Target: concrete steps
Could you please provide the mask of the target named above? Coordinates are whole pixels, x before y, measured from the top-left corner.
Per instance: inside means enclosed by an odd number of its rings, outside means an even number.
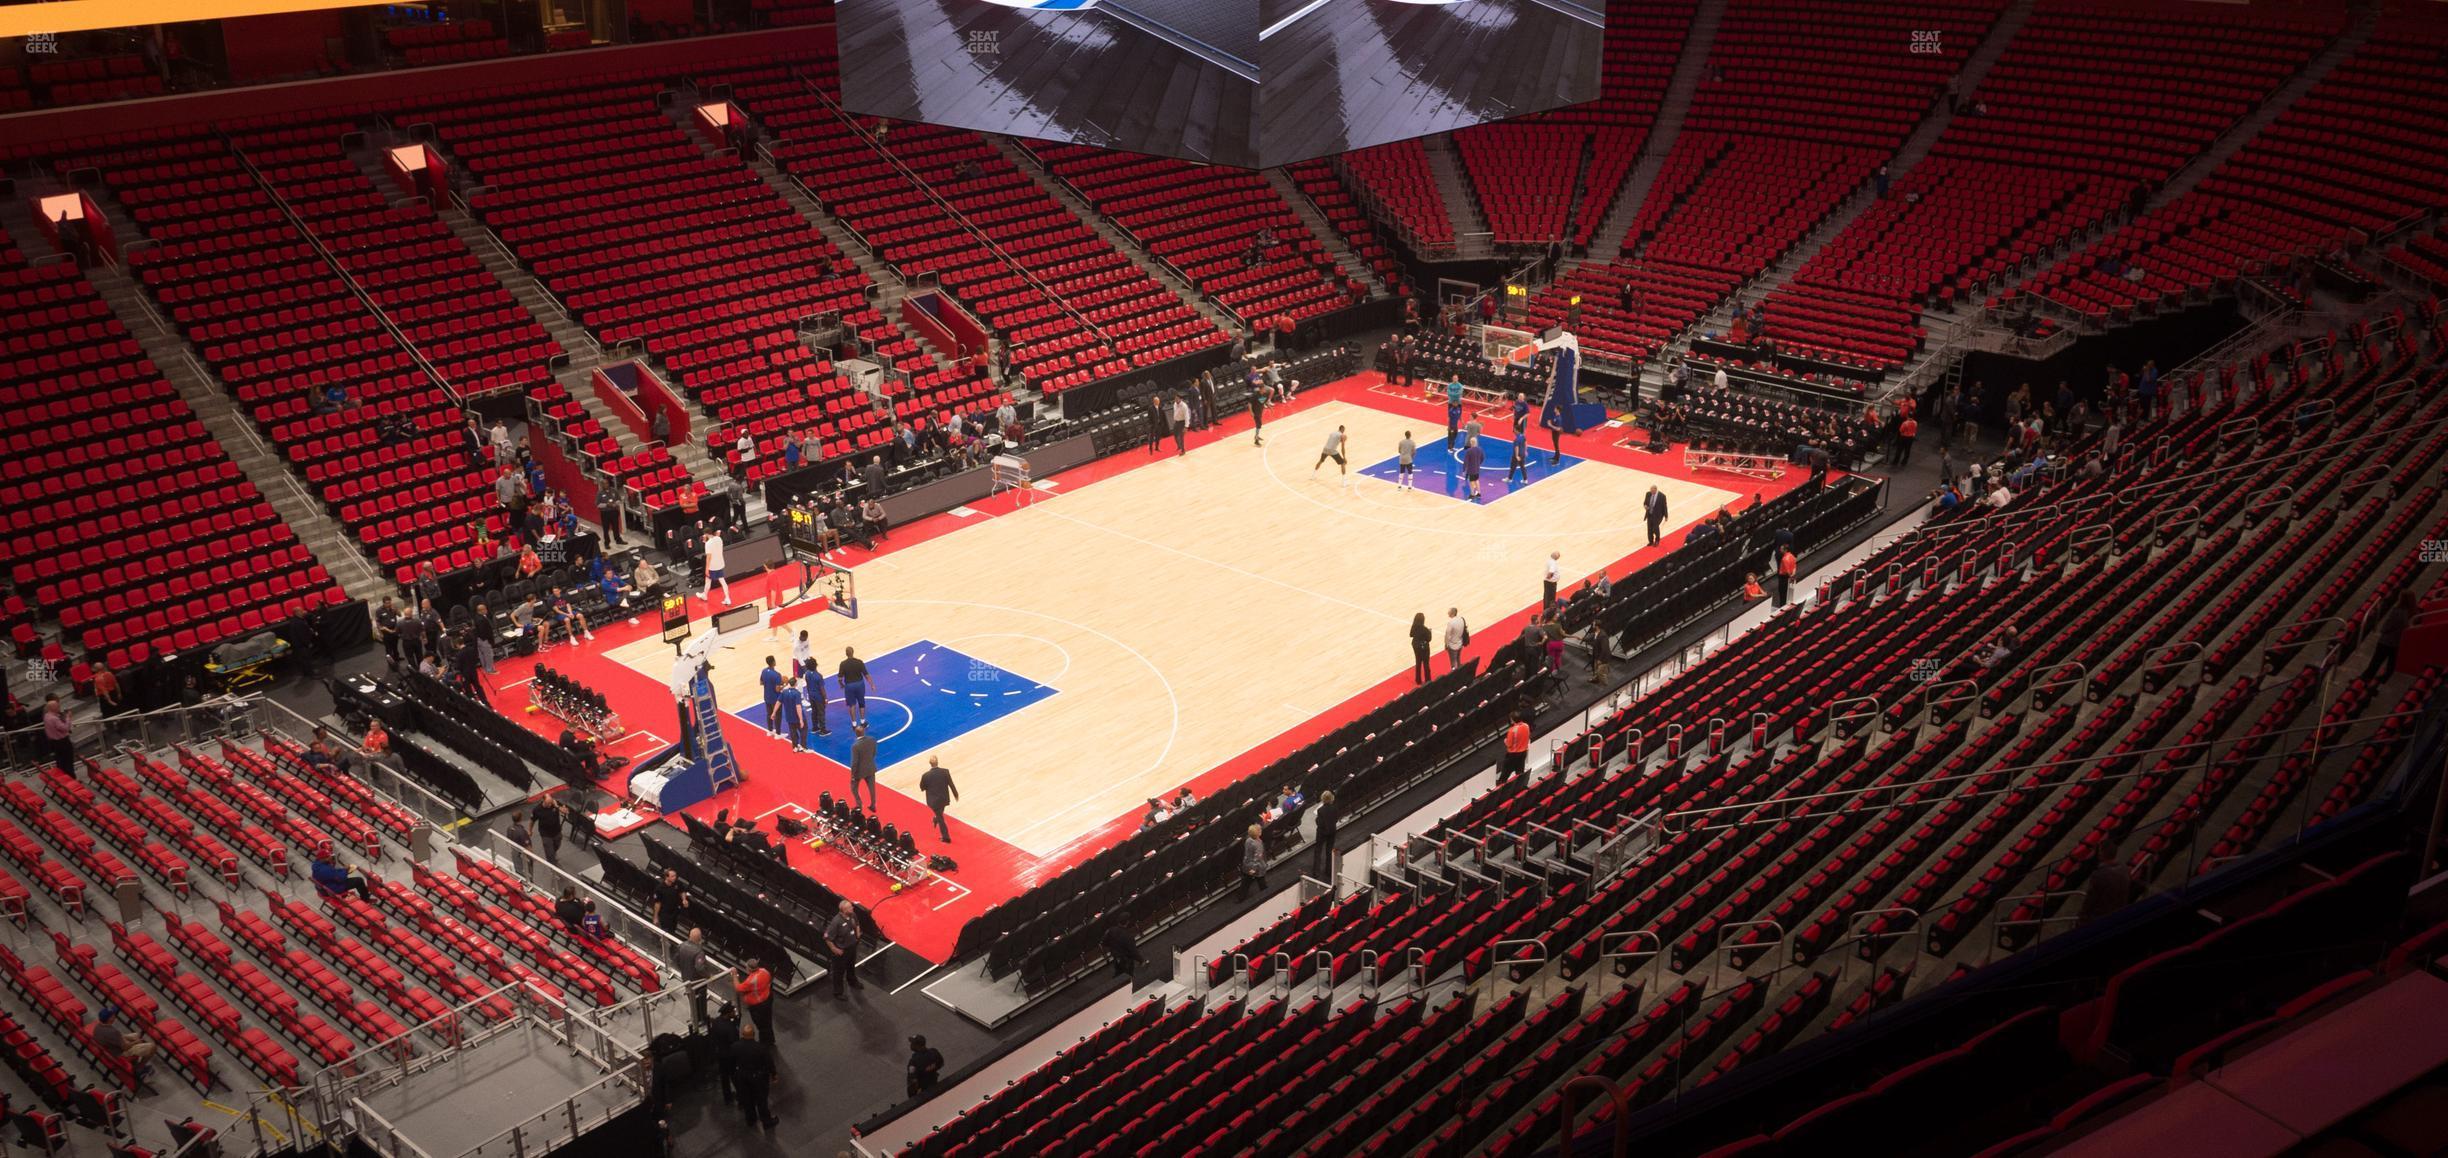
[[[1281,167],[1263,171],[1262,175],[1323,244],[1346,276],[1368,285],[1371,298],[1390,297],[1390,289],[1352,248]]]
[[[1618,254],[1686,119],[1693,96],[1703,76],[1728,0],[1699,0],[1678,62],[1644,142],[1642,154],[1627,178],[1618,198],[1592,239],[1590,261],[1610,261]]]
[[[1867,181],[1759,275],[1659,352],[1658,362],[1669,363],[1685,354],[1694,335],[1722,331],[1730,327],[1735,302],[1758,303],[1781,287],[1876,202],[1874,187]],[[1960,69],[1959,86],[1963,93],[1972,93],[2034,11],[2035,0],[2015,0],[2000,15]],[[1887,163],[1891,178],[1898,179],[1926,156],[1953,119],[1943,100],[1936,101]]]
[[[2181,199],[2295,104],[2348,57],[2367,43],[2378,22],[2380,4],[2359,3],[2346,30],[2266,101],[2227,129],[2209,148],[2177,172],[2146,202],[2145,213],[2161,209]],[[2091,226],[2086,235],[2069,242],[2055,262],[2032,269],[2032,274],[2070,261],[2126,223],[2126,218],[2114,217]],[[1992,292],[2002,292],[2030,280],[2028,275],[2000,283]]]
[[[1458,259],[1483,259],[1493,256],[1492,234],[1467,175],[1463,169],[1450,133],[1425,137],[1422,142],[1430,171],[1452,225],[1455,241],[1454,256]]]
[[[324,568],[352,599],[376,599],[397,589],[351,533],[331,514],[209,373],[189,342],[169,326],[140,285],[116,268],[88,271],[88,278],[154,364],[175,387],[186,404]]]
[[[2148,208],[2157,209],[2184,196],[2314,88],[2341,63],[2367,43],[2377,25],[2382,6],[2374,1],[2356,4],[2354,16],[2345,31],[2289,81],[2247,115],[2229,128],[2210,148],[2170,178],[2150,202]]]
[[[1180,277],[1055,176],[1032,154],[1007,137],[987,137],[1023,173],[1031,177],[1041,189],[1088,225],[1101,239],[1227,334],[1246,334],[1244,322]]]

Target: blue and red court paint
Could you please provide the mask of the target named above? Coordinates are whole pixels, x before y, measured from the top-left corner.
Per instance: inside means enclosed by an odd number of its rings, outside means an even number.
[[[854,901],[874,906],[876,918],[898,944],[938,964],[949,960],[963,923],[1124,839],[1139,827],[1139,810],[1126,810],[1049,855],[1030,854],[965,824],[956,806],[950,818],[961,868],[954,876],[968,892],[947,903],[940,890],[892,891],[886,878],[831,852],[786,842],[787,863]],[[726,734],[738,750],[747,777],[742,787],[690,808],[689,813],[709,820],[719,810],[751,817],[810,805],[822,791],[845,791],[847,746],[820,760],[797,757],[781,742],[743,725]],[[640,735],[671,730],[672,700],[663,679],[606,657],[606,651],[658,634],[659,624],[646,618],[596,625],[603,642],[553,652],[555,666],[599,689]],[[1296,401],[1268,410],[1269,423],[1326,403],[1346,400],[1412,419],[1422,439],[1420,486],[1442,490],[1445,409],[1441,398],[1390,387],[1373,371],[1303,390]],[[1384,680],[1187,781],[1202,796],[1212,795],[1410,688],[1408,665],[1393,664]],[[1657,455],[1614,444],[1628,428],[1602,428],[1565,436],[1566,446],[1592,461],[1773,497],[1800,484],[1801,472],[1764,485],[1691,470],[1677,454]],[[973,504],[968,517],[940,513],[898,528],[875,550],[845,549],[834,557],[852,566],[1022,508],[1030,499],[1008,492]],[[1058,476],[1066,494],[1143,469],[1151,460],[1132,452],[1088,463]],[[886,787],[880,818],[921,835],[921,848],[934,848],[924,801]],[[527,714],[524,686],[488,691],[499,710],[551,739],[563,725],[550,715]],[[1483,496],[1493,495],[1504,474],[1510,425],[1500,413],[1486,416],[1491,461],[1483,478]],[[1469,655],[1485,657],[1513,636],[1529,614],[1528,608],[1476,629]],[[1609,567],[1618,580],[1674,550],[1688,534],[1685,528]],[[1212,429],[1189,432],[1191,447],[1229,440],[1246,444],[1249,420],[1236,412]],[[818,601],[787,607],[776,619],[783,624],[826,613]],[[846,738],[836,686],[827,713],[837,741]],[[625,790],[626,770],[607,778],[602,788],[617,795]],[[692,617],[701,619],[719,608],[702,604],[691,591]],[[888,709],[871,699],[871,720],[883,726]],[[1543,452],[1544,431],[1533,431],[1532,448]],[[1533,486],[1553,469],[1532,467]],[[761,721],[761,706],[743,718]]]
[[[1480,502],[1496,501],[1585,461],[1569,454],[1551,465],[1548,453],[1535,443],[1527,446],[1527,479],[1519,482],[1507,482],[1514,444],[1482,433],[1480,445],[1487,458],[1480,470]],[[1415,451],[1413,486],[1419,490],[1468,502],[1467,479],[1460,462],[1460,451],[1448,452],[1440,430],[1428,440],[1420,441]],[[1390,482],[1399,480],[1398,458],[1389,458],[1358,470],[1361,475]]]
[[[877,743],[877,768],[884,769],[924,753],[1057,694],[1057,690],[932,641],[920,640],[868,661],[867,724]],[[808,749],[847,768],[854,736],[838,679],[827,678],[826,723],[830,736],[808,735]],[[758,701],[728,713],[761,731],[766,729],[765,707]]]

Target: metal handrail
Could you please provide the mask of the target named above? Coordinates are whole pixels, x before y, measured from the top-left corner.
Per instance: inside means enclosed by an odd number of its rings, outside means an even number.
[[[232,157],[237,160],[297,232],[316,252],[417,365],[448,397],[455,408],[465,410],[467,399],[453,382],[438,370],[390,315],[275,188],[226,132],[222,141]]]
[[[1935,541],[2026,522],[2038,525],[2038,517],[2106,500],[2109,505],[2132,504],[2162,490],[2181,489],[2184,484],[2199,482],[2206,486],[2216,479],[2250,474],[2293,460],[2316,464],[2338,458],[2362,462],[2370,457],[2368,444],[2384,444],[2410,432],[2448,424],[2448,415],[2418,422],[2392,425],[2383,430],[2341,439],[2330,439],[2224,465],[2150,479],[2113,491],[2094,492],[2048,504],[2017,505],[1995,513],[1920,527],[1907,533]]]
[[[1760,918],[1754,920],[1721,924],[1716,928],[1717,942],[1709,955],[1711,988],[1717,987],[1718,969],[1734,949],[1758,948],[1763,957],[1768,956],[1768,950],[1776,945],[1783,944],[1790,938],[1782,923],[1770,918]],[[1747,930],[1765,928],[1775,930],[1776,935],[1768,945],[1730,945],[1728,934],[1738,930]]]
[[[2180,672],[2183,667],[2200,662],[2204,654],[2204,649],[2200,642],[2192,639],[2183,639],[2146,650],[2141,657],[2144,661],[2139,673],[2146,675],[2168,670]],[[2167,658],[2171,654],[2189,647],[2192,653],[2181,658]]]
[[[1980,700],[1980,686],[1977,680],[1967,679],[1926,684],[1923,689],[1923,725],[1933,722],[1941,709],[1952,709],[1961,704],[1976,703]],[[1939,693],[1950,689],[1968,689],[1968,694],[1952,699],[1940,698]]]
[[[2341,479],[2338,485],[2341,507],[2346,500],[2345,492],[2360,490],[2391,476],[2397,468],[2388,463],[2375,462],[2350,472]]]
[[[1883,712],[1874,696],[1860,696],[1839,699],[1830,702],[1823,710],[1826,715],[1825,725],[1828,729],[1830,738],[1836,738],[1838,725],[1844,722],[1866,718],[1874,721],[1883,716]],[[1868,704],[1871,709],[1867,712],[1839,714],[1836,709],[1856,704]]]
[[[137,711],[114,713],[71,722],[71,736],[81,726],[96,725],[95,731],[105,733],[127,724],[149,724],[156,719],[183,718],[192,714],[208,712],[218,713],[234,707],[253,711],[266,700],[258,694],[238,695],[224,693],[194,705],[176,704]],[[34,742],[47,763],[49,748],[43,737],[44,727],[40,724],[0,732],[0,756],[17,751],[21,742]],[[0,767],[17,767],[12,760],[0,759]]]
[[[1866,960],[1874,960],[1880,954],[1872,951],[1870,935],[1864,931],[1871,919],[1900,914],[1907,915],[1910,919],[1902,929],[1879,933],[1878,937],[1899,939],[1918,927],[1923,917],[1919,910],[1909,906],[1898,905],[1855,912],[1847,918],[1847,940],[1857,944],[1857,955]]]
[[[1598,940],[1598,959],[1603,962],[1616,962],[1607,969],[1619,977],[1629,979],[1631,975],[1663,953],[1663,941],[1654,929],[1643,928],[1602,934]],[[1648,950],[1624,949],[1624,945],[1645,937],[1649,945]],[[1611,952],[1607,949],[1608,938],[1617,938],[1615,950]],[[1635,957],[1640,958],[1641,965],[1623,964]]]
[[[2037,712],[2040,708],[2040,696],[2044,691],[2052,692],[2060,688],[2088,682],[2090,675],[2087,665],[2079,661],[2069,660],[2035,670],[2029,676],[2030,685],[2027,690],[2027,712]],[[2064,671],[2070,668],[2079,674],[2069,679],[2042,680],[2042,676]]]
[[[2102,547],[2113,548],[2116,533],[2114,525],[2107,523],[2091,523],[2075,528],[2066,535],[2066,550],[2069,555],[2097,544]]]
[[[1490,998],[1493,997],[1497,974],[1508,967],[1522,965],[1541,966],[1550,959],[1544,938],[1540,937],[1509,939],[1492,942],[1487,972]],[[1509,949],[1534,948],[1536,956],[1509,957],[1502,955]]]
[[[2071,769],[2097,763],[2133,761],[2134,770],[2101,780],[2105,783],[2114,783],[2149,773],[2147,756],[2197,754],[2207,746],[2204,741],[2180,741],[2151,747],[2040,761],[2014,766],[1893,784],[1885,784],[1681,810],[1663,815],[1662,820],[1684,819],[1687,824],[1724,813],[1758,811],[1772,804],[1793,804],[1857,798],[1875,792],[1893,792],[1958,783],[1994,776],[2005,776],[2007,786],[1964,794],[1963,799],[1975,799],[2014,790],[2010,783],[2024,773],[2057,768]],[[2328,723],[2331,729],[2344,729],[2391,720],[2423,717],[2426,711],[2412,710],[2363,716]],[[2301,725],[2250,733],[2214,743],[2241,743],[2247,740],[2278,737],[2311,731],[2316,725]],[[1710,831],[1752,821],[1736,820],[1706,828]],[[2368,738],[2346,746],[2371,743]],[[1689,828],[1668,831],[1693,831]]]
[[[798,76],[808,92],[831,111],[840,122],[940,210],[974,237],[1000,260],[1082,327],[1112,346],[1112,336],[1071,306],[1067,300],[1055,293],[973,221],[944,198],[834,100],[812,78]]]
[[[2079,914],[2050,916],[2043,911],[2040,916],[2015,919],[2011,915],[2022,902],[2036,900],[2045,904],[2052,899],[2084,896],[2083,890],[2065,890],[2057,891],[2040,890],[2002,898],[1993,911],[2000,914],[1991,924],[1989,960],[1993,960],[2004,951],[2003,938],[2005,929],[2025,927],[2043,928],[2050,923],[2071,923],[2080,921]]]
[[[263,704],[278,709],[309,731],[307,738],[319,732],[330,742],[357,755],[359,767],[371,770],[378,768],[421,801],[431,811],[425,815],[429,827],[447,841],[452,837],[454,823],[465,816],[465,810],[428,789],[391,770],[374,754],[368,753],[354,741],[304,716],[285,703],[265,698]],[[399,793],[391,791],[391,785],[377,785],[385,792],[398,800]],[[292,735],[291,739],[304,742],[306,737]],[[441,821],[435,817],[450,817]]]
[[[1613,1104],[1615,1111],[1612,1117],[1614,1125],[1613,1158],[1629,1158],[1631,1137],[1630,1122],[1633,1112],[1628,1098],[1618,1083],[1602,1075],[1578,1074],[1564,1084],[1559,1098],[1558,1117],[1559,1140],[1563,1148],[1569,1150],[1574,1137],[1574,1122],[1579,1113],[1575,1094],[1594,1087]]]
[[[2257,492],[2253,501],[2247,505],[2243,513],[2246,518],[2257,518],[2262,512],[2293,500],[2297,494],[2291,484],[2279,483]]]

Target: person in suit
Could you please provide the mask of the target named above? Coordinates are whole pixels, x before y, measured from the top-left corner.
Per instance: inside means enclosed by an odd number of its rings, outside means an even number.
[[[760,1036],[756,1025],[740,1025],[737,1039],[727,1050],[732,1073],[731,1077],[746,1123],[770,1131],[777,1123],[769,1103],[770,1088],[774,1075],[774,1056],[769,1044]]]
[[[1311,877],[1332,885],[1334,880],[1335,842],[1339,826],[1341,810],[1333,792],[1329,790],[1322,793],[1313,812],[1315,819],[1315,837],[1313,844]]]
[[[906,1095],[916,1097],[935,1088],[945,1063],[942,1053],[929,1046],[923,1035],[909,1037],[908,1043],[911,1052],[907,1065]]]
[[[1240,870],[1242,885],[1240,896],[1244,900],[1256,895],[1263,885],[1267,864],[1267,855],[1264,844],[1263,827],[1253,823],[1248,828],[1242,847]]]
[[[1651,485],[1644,499],[1644,514],[1647,530],[1647,544],[1654,547],[1660,543],[1662,525],[1668,515],[1666,498],[1658,487]]]
[[[836,914],[824,927],[823,938],[830,957],[828,969],[832,977],[833,989],[836,999],[846,999],[845,987],[863,990],[864,986],[855,974],[859,930],[852,901],[844,899],[839,902]]]
[[[864,722],[854,724],[855,737],[851,747],[850,780],[850,798],[855,808],[861,806],[861,784],[865,784],[867,808],[880,808],[880,798],[876,785],[876,742]]]
[[[1425,612],[1415,613],[1415,618],[1409,632],[1415,661],[1414,668],[1415,685],[1425,684],[1431,680],[1430,662],[1432,633],[1425,622]]]
[[[929,755],[929,767],[921,776],[919,785],[942,840],[947,844],[951,843],[945,812],[951,802],[958,799],[959,794],[948,770],[942,767],[935,756]]]

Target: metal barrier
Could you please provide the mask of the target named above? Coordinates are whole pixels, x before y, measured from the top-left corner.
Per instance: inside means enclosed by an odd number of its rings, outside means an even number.
[[[79,752],[115,751],[131,744],[148,748],[180,743],[192,744],[219,737],[241,737],[261,730],[261,695],[221,695],[194,705],[179,704],[137,712],[124,712],[71,722],[70,739]],[[0,732],[0,772],[30,771],[53,764],[54,749],[40,725]]]
[[[1614,1137],[1611,1152],[1612,1158],[1630,1158],[1630,1121],[1633,1111],[1626,1095],[1620,1086],[1611,1079],[1599,1075],[1579,1074],[1565,1082],[1559,1098],[1558,1124],[1559,1140],[1564,1150],[1570,1150],[1574,1132],[1574,1122],[1579,1113],[1576,1094],[1594,1088],[1613,1104]]]
[[[2088,550],[2096,546],[2106,553],[2112,549],[2115,541],[2115,530],[2112,524],[2094,523],[2077,527],[2066,535],[2066,549],[2069,555]]]
[[[1916,729],[1916,734],[1938,720],[1941,710],[1951,715],[1954,708],[1966,703],[1978,703],[1981,697],[1980,685],[1977,680],[1964,679],[1924,685],[1922,723]],[[1951,699],[1940,694],[1951,689],[1959,689],[1964,693]]]
[[[1923,916],[1919,910],[1906,906],[1892,906],[1856,912],[1848,916],[1846,940],[1857,944],[1856,955],[1864,960],[1874,960],[1884,952],[1885,945],[1873,946],[1873,941],[1880,938],[1901,939],[1919,926]],[[1866,932],[1866,927],[1873,919],[1901,914],[1910,918],[1902,930],[1872,934]]]
[[[2187,528],[2199,528],[2202,512],[2197,505],[2189,504],[2168,513],[2155,524],[2154,532],[2163,542],[2172,541],[2180,530]]]
[[[2052,923],[2075,923],[2080,921],[2079,914],[2052,917],[2047,915],[2044,908],[2041,915],[2033,918],[2013,919],[2010,915],[2025,901],[2036,901],[2044,906],[2056,899],[2082,896],[2084,892],[2077,890],[2050,891],[2042,890],[2001,899],[1993,911],[2001,915],[1992,921],[1989,953],[1984,965],[2008,951],[2003,948],[2003,932],[2008,928],[2033,927],[2036,931]]]
[[[1334,954],[1326,949],[1320,948],[1303,955],[1300,959],[1306,961],[1316,961],[1320,963],[1315,975],[1324,994],[1331,995],[1336,983],[1334,975]],[[1289,994],[1291,986],[1288,980],[1282,989],[1284,993]]]
[[[1512,967],[1526,965],[1536,968],[1545,964],[1550,958],[1543,938],[1532,937],[1492,942],[1487,973],[1490,982],[1489,997],[1493,999],[1498,972]],[[1504,956],[1507,949],[1535,949],[1535,956]]]
[[[1761,918],[1755,920],[1723,924],[1717,927],[1717,944],[1709,953],[1710,984],[1713,989],[1719,986],[1719,968],[1734,950],[1756,950],[1762,959],[1778,956],[1770,951],[1788,941],[1788,935],[1781,923],[1773,919]],[[1775,934],[1773,941],[1766,945],[1730,944],[1730,936],[1733,932],[1758,928],[1774,929]],[[1738,976],[1747,970],[1747,965],[1738,968]]]
[[[1824,710],[1829,739],[1844,739],[1855,733],[1842,731],[1839,726],[1852,720],[1869,719],[1875,722],[1883,713],[1874,697],[1863,696],[1832,700]],[[1868,704],[1870,711],[1840,714],[1837,709],[1857,704]]]
[[[2060,688],[2080,683],[2087,683],[2089,679],[2088,667],[2079,661],[2070,660],[2035,670],[2031,675],[2031,685],[2027,693],[2027,713],[2037,713],[2041,707],[2041,695],[2045,692],[2053,692]],[[2073,678],[2043,680],[2041,677],[2069,669],[2077,673]]]
[[[539,1156],[568,1143],[605,1124],[643,1101],[650,1081],[646,1060],[638,1058],[546,1109],[455,1156],[431,1156],[427,1158],[529,1158]],[[365,1113],[372,1113],[360,1101],[354,1108]]]
[[[488,832],[485,846],[469,850],[543,890],[549,896],[557,896],[565,889],[577,889],[581,898],[593,900],[609,931],[618,939],[644,951],[661,966],[667,967],[674,951],[683,943],[683,938],[666,931],[645,916],[634,912],[621,900],[568,871],[536,851],[515,844],[499,831]],[[717,970],[729,967],[708,953],[708,960]]]
[[[2143,652],[2144,661],[2141,671],[2146,680],[2162,671],[2171,673],[2159,684],[2163,687],[2176,679],[2176,673],[2180,673],[2186,665],[2200,664],[2205,650],[2197,640],[2178,640]],[[2166,658],[2172,653],[2182,652],[2189,647],[2191,652],[2178,658]]]
[[[2390,463],[2374,462],[2350,472],[2338,484],[2342,495],[2366,488],[2375,483],[2391,477],[2395,469]]]
[[[1604,966],[1606,970],[1629,984],[1632,976],[1662,956],[1663,945],[1660,937],[1653,929],[1638,929],[1604,934],[1598,940],[1598,960],[1612,963]],[[1645,950],[1624,948],[1625,944],[1637,942],[1641,938],[1646,938],[1649,947]],[[1610,938],[1615,938],[1616,949],[1609,952],[1607,945]],[[1639,964],[1627,964],[1637,957]]]
[[[533,996],[528,982],[514,981],[493,988],[472,999],[454,1005],[444,1013],[411,1026],[396,1035],[307,1074],[300,1089],[324,1106],[339,1106],[374,1090],[391,1088],[450,1059],[453,1055],[515,1032],[532,1023],[515,1013],[522,1000]],[[471,1032],[464,1028],[476,1012],[499,1001],[512,1002],[513,1015]],[[414,1054],[409,1048],[420,1031],[442,1038],[445,1047],[432,1053]],[[388,1054],[392,1060],[364,1066],[369,1054]]]
[[[266,699],[263,703],[285,715],[307,731],[292,737],[304,744],[317,735],[357,756],[355,766],[364,772],[364,778],[392,799],[416,814],[446,843],[452,840],[465,816],[465,810],[391,768],[383,759],[365,751],[352,740],[319,724],[280,702]]]
[[[369,1142],[376,1153],[402,1158],[437,1158],[428,1151],[397,1131],[396,1127],[375,1110],[361,1102],[355,1102],[349,1107],[358,1120],[357,1129],[359,1137]]]
[[[2180,740],[2147,748],[2041,761],[1949,776],[1926,777],[1921,780],[1678,810],[1659,814],[1660,830],[1672,833],[1723,828],[1752,823],[1780,823],[1797,815],[1821,815],[1795,812],[1796,808],[1821,803],[1835,805],[1881,793],[1897,795],[1915,789],[1933,789],[1990,777],[2000,777],[2000,787],[1958,793],[1958,799],[1981,799],[2016,790],[2016,782],[2024,775],[2052,769],[2071,771],[2095,764],[2131,762],[2128,771],[2100,778],[2103,784],[2120,783],[2153,773],[2153,756],[2192,757],[2252,740],[2271,739],[2311,731],[2311,725],[2282,728],[2210,742]],[[2427,713],[2419,711],[2383,712],[2332,722],[2330,728],[2344,730],[2394,719],[2421,717]]]
[[[2292,485],[2280,483],[2267,488],[2257,493],[2253,501],[2247,504],[2242,514],[2248,520],[2256,521],[2269,509],[2292,501],[2296,495]]]

